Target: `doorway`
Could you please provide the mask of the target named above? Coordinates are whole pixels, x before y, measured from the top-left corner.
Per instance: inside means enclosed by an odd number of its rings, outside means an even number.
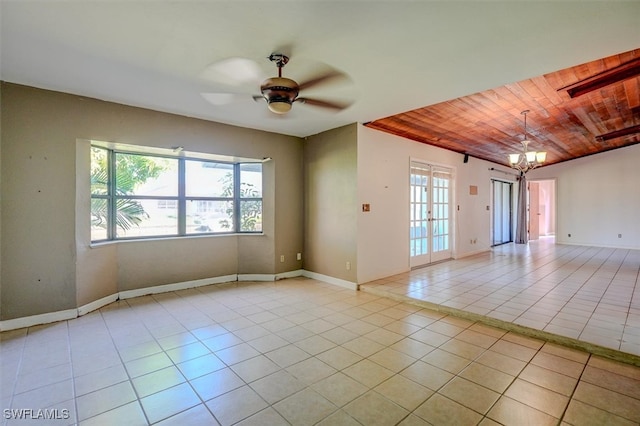
[[[555,230],[556,222],[555,215],[556,209],[555,205],[556,201],[555,180],[532,180],[528,182],[528,193],[529,197],[528,201],[529,221],[529,240],[536,240],[542,237],[555,236]]]
[[[410,267],[412,268],[451,258],[452,253],[451,240],[452,219],[451,214],[451,206],[452,170],[448,168],[412,161],[410,168]]]
[[[513,241],[513,183],[495,179],[491,179],[492,193],[492,230],[491,234],[492,242],[492,246],[508,243]]]

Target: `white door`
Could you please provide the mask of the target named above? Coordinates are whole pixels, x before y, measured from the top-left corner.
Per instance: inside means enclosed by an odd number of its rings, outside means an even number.
[[[452,227],[451,206],[450,200],[452,181],[452,174],[450,169],[417,162],[411,162],[410,185],[410,267],[416,267],[451,258],[452,251],[451,231]]]

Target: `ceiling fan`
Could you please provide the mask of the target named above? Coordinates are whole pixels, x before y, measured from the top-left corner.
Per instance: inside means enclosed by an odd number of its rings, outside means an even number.
[[[270,111],[276,114],[281,115],[288,113],[295,102],[338,111],[349,107],[352,102],[345,102],[331,101],[299,96],[301,91],[331,80],[349,79],[345,74],[333,69],[326,70],[301,83],[282,76],[282,70],[289,61],[289,57],[280,53],[273,53],[267,58],[277,66],[278,72],[277,77],[271,77],[264,80],[260,86],[260,94],[251,95],[255,101],[265,100]],[[258,80],[259,70],[257,65],[248,60],[237,58],[233,58],[214,65],[216,71],[241,83],[245,83],[254,80]],[[204,98],[215,104],[223,104],[233,99],[238,94],[230,93],[202,93]]]

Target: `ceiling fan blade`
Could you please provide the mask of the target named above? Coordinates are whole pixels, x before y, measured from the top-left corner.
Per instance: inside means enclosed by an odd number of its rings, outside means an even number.
[[[304,90],[317,85],[333,80],[350,80],[346,74],[336,70],[331,70],[315,76],[299,84],[299,90]]]
[[[249,59],[237,57],[233,57],[221,61],[215,62],[207,67],[200,75],[203,79],[213,82],[236,86],[246,85],[252,83],[259,83],[263,78],[263,74],[261,69],[255,61]]]
[[[338,110],[342,110],[347,108],[354,102],[341,101],[343,102],[325,101],[317,99],[307,98],[297,98],[296,101],[307,105],[315,106],[329,109]]]

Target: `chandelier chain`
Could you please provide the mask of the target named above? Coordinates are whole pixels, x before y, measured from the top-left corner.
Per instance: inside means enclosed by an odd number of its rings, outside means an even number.
[[[528,150],[528,145],[529,143],[527,129],[527,114],[531,111],[525,110],[520,113],[524,116],[524,136],[521,142],[523,148],[522,153],[509,154],[508,158],[511,167],[518,170],[523,174],[534,168],[535,168],[543,164],[546,159],[546,152],[544,151],[537,152]]]

